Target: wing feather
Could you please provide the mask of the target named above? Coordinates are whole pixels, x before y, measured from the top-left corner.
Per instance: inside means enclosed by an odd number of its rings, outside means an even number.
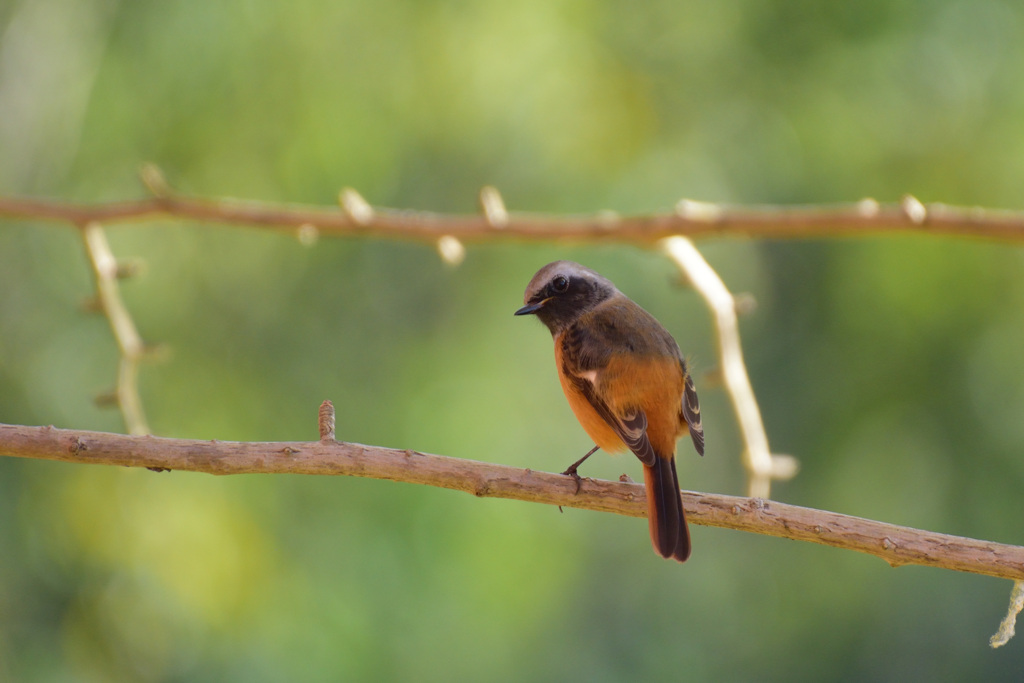
[[[597,383],[601,371],[607,364],[607,355],[599,350],[608,346],[593,343],[586,332],[578,325],[573,325],[562,336],[562,371],[564,376],[568,378],[605,422],[609,425],[632,452],[647,466],[653,466],[657,456],[649,440],[646,432],[648,424],[646,415],[643,410],[637,409],[623,416],[617,416],[599,395],[597,389]]]
[[[680,360],[685,380],[684,393],[682,401],[682,415],[687,424],[692,441],[699,455],[704,456],[704,435],[701,418],[699,402],[693,381],[684,361]]]

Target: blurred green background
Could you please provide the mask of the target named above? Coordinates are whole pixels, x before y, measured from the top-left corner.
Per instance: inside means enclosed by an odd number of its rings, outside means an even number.
[[[185,193],[331,205],[342,185],[356,187],[375,205],[472,213],[479,186],[495,183],[513,211],[666,211],[681,197],[752,204],[896,199],[907,191],[924,200],[1021,209],[1024,169],[1024,6],[1003,0],[828,3],[776,0],[459,2],[0,0],[0,194],[97,201],[145,196],[135,174],[152,160]],[[922,568],[893,568],[860,554],[722,530],[693,528],[695,556],[682,567],[652,554],[644,521],[371,480],[290,476],[208,476],[0,459],[0,679],[15,681],[661,680],[724,681],[1020,681],[1024,671],[1021,636],[996,652],[986,642],[1005,612],[1010,582]],[[142,368],[141,389],[153,431],[166,436],[253,440],[315,439],[318,403],[334,399],[339,438],[559,472],[591,446],[560,395],[548,333],[536,321],[513,318],[527,280],[547,261],[567,257],[598,269],[663,321],[694,361],[707,432],[706,458],[680,447],[683,488],[735,494],[745,491],[734,417],[712,374],[717,361],[708,312],[661,254],[628,246],[472,245],[462,267],[446,267],[429,246],[368,239],[322,240],[311,247],[267,230],[156,222],[109,228],[115,253],[146,260],[147,272],[123,288],[143,337],[169,345],[169,358]],[[772,489],[777,500],[1009,543],[1024,543],[1024,278],[1022,249],[1004,244],[902,235],[894,238],[759,242],[723,239],[698,244],[734,291],[753,293],[760,307],[741,321],[745,350],[774,450],[799,457],[801,475]],[[79,238],[66,225],[0,222],[0,422],[121,431],[120,415],[92,403],[115,376],[116,350],[105,320],[82,309],[93,288]],[[589,476],[640,475],[634,459],[599,456],[585,467]]]

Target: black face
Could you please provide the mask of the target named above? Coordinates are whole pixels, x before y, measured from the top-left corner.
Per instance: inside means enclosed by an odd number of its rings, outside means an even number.
[[[515,315],[535,314],[555,334],[574,321],[585,312],[611,296],[615,291],[611,283],[595,273],[579,267],[576,273],[569,269],[565,271],[556,271],[535,291],[531,293],[529,288],[525,306],[516,311]],[[531,289],[540,283],[531,282]]]

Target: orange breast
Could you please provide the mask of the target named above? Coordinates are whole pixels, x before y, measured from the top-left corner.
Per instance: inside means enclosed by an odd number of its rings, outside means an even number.
[[[645,412],[648,422],[647,435],[655,452],[664,457],[673,457],[676,439],[687,430],[680,416],[684,379],[677,359],[654,356],[641,356],[625,353],[613,357],[606,367],[599,372],[594,391],[609,407],[614,415],[630,414],[638,407]],[[555,337],[555,359],[560,382],[570,406],[581,425],[594,442],[604,450],[613,453],[625,450],[626,446],[613,429],[591,405],[587,399],[563,373],[560,338]]]
[[[555,336],[555,361],[561,386],[571,408],[580,424],[596,445],[607,452],[614,453],[626,450],[626,445],[618,436],[612,427],[600,416],[587,399],[563,373],[562,355],[560,338]]]

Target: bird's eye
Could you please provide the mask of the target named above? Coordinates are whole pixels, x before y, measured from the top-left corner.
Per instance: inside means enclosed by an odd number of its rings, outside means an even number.
[[[568,279],[563,276],[558,276],[552,280],[551,284],[552,290],[556,293],[563,293],[568,290],[569,283]]]

